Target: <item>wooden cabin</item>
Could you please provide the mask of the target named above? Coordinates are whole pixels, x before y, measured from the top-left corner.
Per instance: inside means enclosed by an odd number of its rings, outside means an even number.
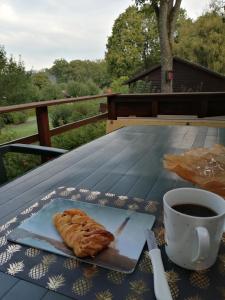
[[[178,57],[174,57],[173,62],[173,92],[225,92],[225,76],[219,73],[215,72],[200,65]],[[149,90],[145,90],[144,92],[159,93],[161,92],[161,65],[157,64],[142,72],[125,82],[125,84],[129,84],[131,90],[135,88],[140,81],[144,81],[145,83],[149,83]]]

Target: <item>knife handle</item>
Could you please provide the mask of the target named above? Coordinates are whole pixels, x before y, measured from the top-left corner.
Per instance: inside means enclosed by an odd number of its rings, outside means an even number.
[[[157,300],[173,300],[171,294],[167,280],[165,273],[164,267],[162,262],[161,253],[159,249],[152,249],[149,253],[151,260],[153,268],[154,280],[154,292]]]

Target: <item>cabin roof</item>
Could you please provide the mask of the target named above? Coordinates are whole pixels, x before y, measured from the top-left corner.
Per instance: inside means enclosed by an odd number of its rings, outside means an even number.
[[[221,79],[224,79],[225,81],[225,76],[217,72],[211,70],[199,64],[195,63],[192,62],[182,58],[175,56],[173,59],[173,61],[179,62],[179,63],[188,65],[196,69],[201,70],[210,74]],[[141,72],[140,72],[128,80],[123,83],[125,84],[129,84],[137,81],[148,75],[157,69],[161,68],[161,64],[155,64],[149,68]]]

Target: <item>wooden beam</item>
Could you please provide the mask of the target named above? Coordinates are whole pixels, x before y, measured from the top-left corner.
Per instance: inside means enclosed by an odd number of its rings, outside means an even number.
[[[151,126],[155,125],[156,126],[175,126],[173,125],[182,126],[201,126],[225,128],[225,117],[224,120],[210,119],[180,119],[176,119],[148,118],[119,118],[116,120],[109,120],[107,121],[106,132],[109,133],[123,127],[130,126],[142,125]]]
[[[0,113],[4,113],[17,111],[21,111],[35,108],[42,107],[58,105],[62,104],[73,103],[83,101],[96,100],[101,98],[105,98],[109,95],[118,95],[116,94],[103,94],[101,95],[87,96],[71,98],[63,99],[52,100],[35,102],[28,103],[16,105],[6,106],[0,107]]]

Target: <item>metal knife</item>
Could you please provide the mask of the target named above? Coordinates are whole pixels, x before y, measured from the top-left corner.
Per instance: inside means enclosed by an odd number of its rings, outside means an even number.
[[[166,277],[164,267],[162,261],[160,249],[158,247],[155,236],[153,231],[146,229],[146,233],[145,231],[148,246],[149,250],[149,256],[150,256],[153,268],[154,284],[154,289],[155,295],[157,300],[173,300],[171,294],[168,283]]]

